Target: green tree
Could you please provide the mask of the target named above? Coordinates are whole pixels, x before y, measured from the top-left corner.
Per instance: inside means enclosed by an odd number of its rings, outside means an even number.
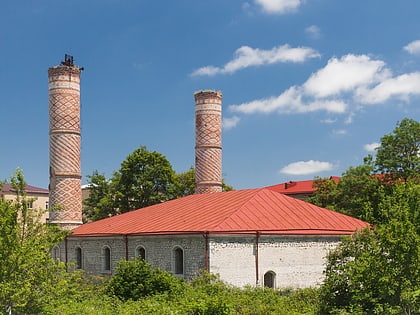
[[[344,310],[350,313],[355,312],[359,314],[420,314],[420,185],[408,182],[394,185],[391,192],[380,189],[380,201],[378,205],[378,210],[383,218],[383,222],[371,229],[367,229],[343,241],[340,246],[329,254],[326,272],[326,278],[321,290],[320,314],[337,314]]]
[[[117,209],[115,207],[115,194],[114,183],[112,179],[108,180],[104,174],[100,174],[98,171],[94,171],[92,175],[88,175],[89,183],[88,185],[89,189],[89,196],[84,200],[84,204],[83,213],[84,221],[94,221],[115,215],[117,213]]]
[[[114,175],[116,194],[116,203],[120,213],[149,206],[158,203],[173,199],[175,187],[175,173],[169,161],[161,154],[155,151],[149,151],[142,145],[131,154],[121,163],[121,167],[118,173]]]
[[[188,171],[177,174],[176,175],[176,197],[182,197],[196,193],[195,192],[195,168],[191,167]],[[226,184],[224,180],[222,180],[222,191],[229,191],[233,190],[233,187],[227,184]]]
[[[16,200],[12,201],[0,200],[0,313],[11,312],[15,314],[36,314],[41,313],[43,306],[50,301],[52,296],[56,296],[57,284],[62,282],[64,275],[64,265],[53,260],[51,256],[51,250],[56,243],[64,239],[65,233],[56,227],[40,222],[43,210],[29,208],[28,204],[31,200],[26,196],[25,183],[22,171],[18,170],[11,180],[12,185],[16,192]]]
[[[420,172],[420,123],[412,119],[405,118],[399,123],[391,134],[386,135],[381,138],[381,145],[377,148],[375,165],[378,172],[387,175],[391,180],[402,179],[405,181],[413,177],[418,177]]]

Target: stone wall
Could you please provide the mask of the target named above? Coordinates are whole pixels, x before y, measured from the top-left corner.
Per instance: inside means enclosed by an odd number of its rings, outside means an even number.
[[[337,246],[340,240],[338,236],[260,236],[253,235],[244,236],[224,235],[226,236],[208,236],[208,246],[209,272],[219,274],[221,279],[233,285],[241,287],[246,285],[257,286],[264,286],[264,273],[271,272],[274,276],[274,288],[317,286],[322,282],[325,265],[325,258],[329,250]],[[196,276],[198,272],[206,268],[206,239],[201,233],[192,235],[142,236],[88,237],[68,237],[67,242],[67,261],[76,261],[76,248],[82,248],[82,267],[86,272],[98,275],[114,274],[118,261],[127,258],[131,260],[138,255],[138,248],[143,248],[145,253],[145,259],[154,267],[174,273],[174,249],[178,247],[183,250],[184,258],[184,273],[182,277],[189,280]],[[104,271],[104,246],[109,247],[111,254],[111,271]],[[54,255],[66,262],[65,250],[66,246],[63,242]]]

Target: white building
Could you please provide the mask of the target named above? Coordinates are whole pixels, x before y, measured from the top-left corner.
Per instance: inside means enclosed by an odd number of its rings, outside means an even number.
[[[54,255],[67,262],[74,261],[79,268],[96,275],[105,275],[114,273],[118,261],[122,259],[132,259],[136,256],[141,256],[154,267],[161,268],[187,280],[191,279],[202,269],[220,275],[221,279],[235,286],[251,285],[256,286],[264,285],[277,288],[284,287],[304,287],[315,286],[322,281],[326,253],[339,243],[341,236],[352,234],[359,229],[366,228],[368,224],[360,220],[295,199],[266,188],[206,194],[195,194],[83,225],[73,230],[64,243],[55,249]]]

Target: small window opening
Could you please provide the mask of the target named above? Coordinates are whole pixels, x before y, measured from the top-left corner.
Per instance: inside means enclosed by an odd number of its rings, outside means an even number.
[[[180,275],[184,274],[184,259],[183,250],[180,248],[176,248],[174,251],[174,273],[178,275]]]

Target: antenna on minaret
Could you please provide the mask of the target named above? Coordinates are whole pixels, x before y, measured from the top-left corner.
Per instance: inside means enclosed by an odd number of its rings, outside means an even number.
[[[64,61],[61,62],[62,65],[69,66],[74,66],[73,57],[73,56],[66,54],[65,55]]]

